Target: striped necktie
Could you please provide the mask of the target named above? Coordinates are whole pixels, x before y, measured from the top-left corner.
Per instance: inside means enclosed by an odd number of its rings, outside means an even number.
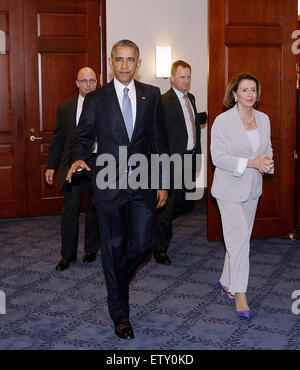
[[[184,94],[183,98],[184,98],[189,114],[191,123],[192,125],[194,141],[194,146],[196,146],[196,128],[194,116],[191,108],[189,100],[187,94]]]

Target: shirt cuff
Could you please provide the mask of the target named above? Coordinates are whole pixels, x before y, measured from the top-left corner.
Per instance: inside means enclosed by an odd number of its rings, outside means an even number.
[[[238,164],[237,167],[237,172],[241,174],[243,174],[246,168],[247,168],[248,160],[247,158],[239,158]]]

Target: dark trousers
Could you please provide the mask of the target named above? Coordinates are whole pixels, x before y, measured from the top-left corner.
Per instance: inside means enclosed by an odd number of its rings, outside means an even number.
[[[87,172],[75,179],[73,179],[71,183],[66,183],[64,187],[64,203],[61,216],[61,226],[62,246],[61,253],[63,257],[68,258],[77,254],[79,229],[79,217],[83,199],[84,193],[87,192],[85,219],[85,231],[84,250],[87,252],[96,253],[100,247],[100,239],[96,211],[93,198],[93,188],[92,173],[95,166],[96,156],[92,156],[87,162],[91,169],[91,172]]]
[[[194,200],[186,200],[186,193],[195,191],[195,187],[192,189],[186,189],[184,185],[184,170],[183,168],[182,179],[183,189],[170,189],[168,199],[166,205],[156,211],[156,220],[155,231],[153,241],[153,249],[158,251],[167,252],[172,238],[173,234],[172,222],[175,217],[182,213],[189,211],[193,208],[194,204]],[[196,161],[196,157],[194,152],[187,151],[186,154],[193,154],[191,166],[185,169],[191,172],[192,179],[195,183]]]
[[[129,283],[139,265],[143,262],[151,251],[151,239],[155,222],[155,209],[149,209],[145,204],[141,192],[127,189],[128,201],[120,206],[115,210],[111,212],[101,212],[98,214],[99,226],[101,237],[101,254],[106,283],[108,298],[108,306],[110,315],[113,321],[118,321],[120,322],[129,321]]]

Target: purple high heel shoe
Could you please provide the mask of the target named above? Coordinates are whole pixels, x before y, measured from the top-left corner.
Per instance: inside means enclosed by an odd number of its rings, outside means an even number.
[[[249,318],[250,316],[250,310],[245,310],[243,311],[236,311],[238,315],[242,317]]]
[[[221,290],[221,292],[227,293],[226,294],[227,296],[230,301],[230,302],[234,303],[235,302],[235,298],[234,297],[230,298],[232,297],[229,297],[228,293],[220,282],[218,282],[218,285]]]

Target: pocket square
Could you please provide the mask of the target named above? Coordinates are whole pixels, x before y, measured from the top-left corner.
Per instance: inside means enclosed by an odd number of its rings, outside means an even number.
[[[147,98],[144,96],[140,99],[145,100]]]

